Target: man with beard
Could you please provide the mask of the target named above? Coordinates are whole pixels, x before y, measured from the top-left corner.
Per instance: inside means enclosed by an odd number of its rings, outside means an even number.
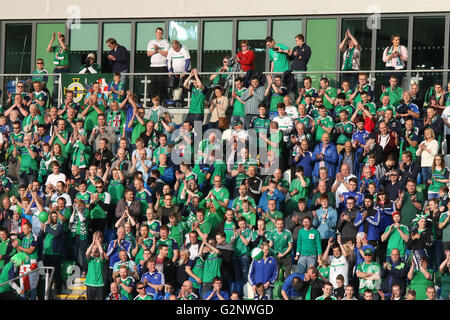
[[[355,226],[359,228],[357,232],[363,232],[367,235],[367,239],[370,244],[377,248],[377,244],[380,237],[378,229],[378,226],[380,222],[380,214],[379,210],[373,207],[373,196],[367,194],[364,198],[364,203],[363,208],[359,211],[355,220]]]

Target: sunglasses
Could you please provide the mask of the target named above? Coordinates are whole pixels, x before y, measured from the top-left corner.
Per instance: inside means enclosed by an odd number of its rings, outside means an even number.
[[[24,86],[22,85],[16,87],[20,88],[24,88]]]
[[[37,62],[38,65],[43,64],[45,63],[42,62]]]
[[[137,291],[138,290],[144,289],[144,287],[137,287]]]

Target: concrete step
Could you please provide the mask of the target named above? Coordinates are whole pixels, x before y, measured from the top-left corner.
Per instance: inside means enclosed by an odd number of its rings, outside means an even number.
[[[60,295],[56,295],[56,299],[59,300],[87,300],[87,296],[84,294],[58,294]]]

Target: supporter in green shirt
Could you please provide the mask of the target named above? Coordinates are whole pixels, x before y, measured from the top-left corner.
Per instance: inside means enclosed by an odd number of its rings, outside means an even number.
[[[193,114],[200,115],[201,120],[203,120],[204,111],[205,103],[205,87],[202,82],[199,76],[198,77],[198,72],[196,68],[193,68],[188,78],[184,81],[183,85],[187,90],[191,91],[191,99],[188,114]],[[193,83],[191,86],[190,81],[194,77]],[[193,120],[198,120],[197,118]]]
[[[410,228],[413,224],[413,219],[420,213],[423,208],[424,201],[424,197],[422,192],[416,191],[416,181],[411,178],[407,180],[406,187],[406,191],[402,190],[399,194],[399,198],[395,202],[396,208],[401,209],[401,219],[400,223]]]
[[[380,97],[380,102],[384,96],[388,96],[390,100],[391,105],[395,108],[401,103],[403,96],[403,89],[397,86],[398,81],[396,77],[395,76],[391,76],[389,80],[390,86],[386,88],[383,92]]]
[[[276,200],[271,198],[268,202],[268,208],[267,212],[262,212],[261,215],[265,222],[265,227],[268,232],[272,232],[275,228],[275,224],[276,220],[280,218],[282,219],[283,217],[283,213],[277,210],[276,209]]]
[[[322,138],[323,133],[328,132],[330,135],[334,127],[334,122],[332,118],[333,117],[327,116],[327,111],[324,105],[319,105],[318,107],[319,117],[316,118],[313,125],[312,132],[315,132],[315,140],[319,142]]]
[[[270,36],[265,39],[266,46],[269,50],[269,60],[271,61],[271,65],[270,72],[284,72],[289,70],[288,55],[289,57],[289,49],[286,45],[279,43],[275,43],[275,40]]]
[[[400,224],[401,215],[399,211],[393,212],[392,218],[394,223],[387,227],[384,232],[381,236],[381,241],[383,242],[388,241],[387,248],[386,256],[390,256],[393,249],[398,249],[402,260],[405,256],[406,244],[409,238],[409,232],[408,228],[404,225]]]
[[[241,98],[244,93],[246,89],[243,86],[243,78],[239,77],[235,79],[235,88],[232,94],[232,98],[231,103],[233,107],[232,117],[231,121],[233,124],[237,117],[239,117],[243,124],[245,121],[245,102],[241,100]]]
[[[69,69],[69,49],[67,45],[65,43],[65,36],[60,32],[58,32],[58,45],[54,46],[53,47],[53,43],[55,39],[55,33],[52,34],[52,37],[50,42],[47,48],[47,52],[54,52],[54,57],[53,61],[55,68],[55,69],[59,69],[68,70],[64,72],[69,72],[68,67]]]
[[[323,98],[323,105],[327,108],[325,109],[330,110],[334,108],[334,103],[337,96],[337,91],[336,89],[329,86],[329,82],[328,78],[324,77],[320,80],[320,87],[321,87],[318,92],[318,96]]]
[[[275,224],[276,228],[268,235],[269,245],[273,256],[276,257],[278,273],[282,266],[286,267],[285,268],[284,273],[284,277],[287,278],[291,273],[292,267],[291,254],[290,254],[293,246],[293,242],[292,235],[290,231],[284,228],[284,222],[282,218],[277,218]]]
[[[145,110],[143,107],[139,107],[135,109],[133,107],[133,115],[129,122],[128,123],[128,128],[133,128],[132,131],[131,140],[131,144],[135,144],[137,139],[140,137],[141,133],[146,131],[146,125],[147,121],[144,118],[145,114]]]
[[[95,238],[91,244],[87,249],[86,254],[88,269],[86,276],[85,284],[87,288],[87,300],[104,300],[105,293],[104,288],[104,281],[103,274],[104,264],[107,259],[106,253],[103,250],[100,242],[98,238]]]

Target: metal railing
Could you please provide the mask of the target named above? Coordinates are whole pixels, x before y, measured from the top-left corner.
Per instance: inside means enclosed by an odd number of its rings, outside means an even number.
[[[414,70],[406,69],[404,70],[370,70],[348,71],[327,70],[321,71],[293,71],[292,74],[304,74],[314,78],[319,79],[323,76],[327,76],[334,85],[334,87],[338,87],[339,81],[339,76],[344,74],[365,73],[368,75],[368,81],[374,88],[377,80],[387,74],[400,72],[405,74],[403,85],[404,89],[409,88],[406,84],[414,82],[420,85],[425,76],[429,74],[438,79],[445,84],[450,69],[420,69]],[[138,82],[144,86],[138,93],[132,88],[129,90],[142,96],[141,101],[145,107],[149,101],[149,86],[151,83],[150,77],[157,75],[162,76],[177,75],[188,76],[190,73],[121,73],[130,78],[134,88]],[[62,73],[40,75],[32,74],[0,74],[0,82],[3,82],[3,98],[6,98],[4,78],[13,78],[16,82],[25,78],[29,79],[33,76],[38,76],[57,77],[57,79],[53,79],[53,83],[57,86],[58,94],[57,102],[59,106],[63,100]],[[238,76],[244,76],[245,72],[198,72],[200,77],[215,75],[227,75],[231,77],[231,81],[230,85],[234,90],[234,79]],[[283,74],[280,72],[265,72],[259,72],[264,75],[271,74]],[[67,75],[75,76],[80,75],[77,73],[68,73]],[[330,79],[330,75],[334,75],[334,79]],[[208,84],[209,80],[203,82]],[[135,81],[139,78],[143,78],[137,81]],[[441,75],[436,77],[436,74]]]
[[[39,267],[23,274],[13,278],[5,282],[0,284],[0,288],[1,287],[15,281],[27,276],[33,273],[38,272],[42,270],[45,270],[45,283],[44,296],[44,300],[49,300],[49,293],[53,280],[55,269],[54,267],[49,267],[43,266],[45,267]],[[48,274],[48,270],[51,270],[50,275]]]

